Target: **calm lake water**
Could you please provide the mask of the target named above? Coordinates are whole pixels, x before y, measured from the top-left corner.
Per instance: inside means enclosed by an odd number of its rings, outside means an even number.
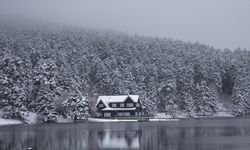
[[[247,118],[243,119],[223,119],[201,120],[189,120],[173,122],[151,122],[117,123],[87,123],[65,124],[30,125],[0,126],[0,150],[27,150],[27,147],[31,147],[35,150],[78,150],[121,149],[163,150],[250,150],[250,119]]]

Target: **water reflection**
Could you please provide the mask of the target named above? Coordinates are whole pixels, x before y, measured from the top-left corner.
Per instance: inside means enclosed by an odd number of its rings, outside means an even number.
[[[98,144],[99,148],[108,149],[139,149],[139,142],[140,132],[139,130],[123,131],[118,131],[107,130],[103,131],[99,131],[98,134]]]
[[[54,124],[30,126],[21,125],[5,127],[0,127],[0,150],[25,150],[29,147],[31,147],[35,150],[79,150],[120,149],[164,150],[184,150],[188,149],[199,150],[224,150],[222,149],[231,150],[248,150],[250,146],[250,119],[237,119],[232,121],[224,120],[216,120],[169,122],[141,123],[96,123],[74,124],[60,124],[58,125]]]

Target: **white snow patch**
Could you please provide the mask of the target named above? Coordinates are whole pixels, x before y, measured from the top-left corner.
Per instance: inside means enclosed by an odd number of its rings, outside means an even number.
[[[112,119],[108,119],[94,118],[88,118],[88,122],[136,122],[138,121],[134,119],[132,120],[124,120]]]
[[[191,117],[187,116],[189,115],[181,111],[177,111],[175,115],[175,118],[182,119],[186,119]]]
[[[158,122],[165,121],[179,121],[179,119],[171,119],[157,118],[152,118],[154,119],[149,119],[149,121],[160,121]]]
[[[173,117],[170,115],[165,114],[167,113],[156,113],[154,116],[154,118],[168,118],[169,119]]]
[[[19,120],[11,119],[6,119],[0,118],[0,125],[10,125],[17,124],[21,124],[23,123]]]
[[[94,118],[90,118],[89,117],[88,122],[138,122],[138,119],[125,119],[127,120],[123,119],[125,120],[121,119],[108,119]],[[179,121],[179,119],[164,118],[153,118],[149,119],[149,121]]]
[[[231,113],[227,112],[218,112],[214,114],[213,115],[213,116],[218,117],[234,117]]]

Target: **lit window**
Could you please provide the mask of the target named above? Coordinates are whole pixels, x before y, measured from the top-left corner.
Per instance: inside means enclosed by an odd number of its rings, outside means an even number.
[[[140,103],[136,103],[136,107],[140,107]]]
[[[112,104],[112,107],[117,107],[117,104]]]
[[[120,107],[125,107],[124,103],[120,103]]]
[[[132,103],[127,103],[126,106],[129,107],[134,107],[134,104]]]
[[[105,106],[103,104],[99,104],[99,107],[102,108]]]

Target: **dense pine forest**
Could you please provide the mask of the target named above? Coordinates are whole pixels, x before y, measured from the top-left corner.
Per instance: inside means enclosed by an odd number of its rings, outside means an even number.
[[[30,112],[35,112],[41,117],[45,116],[51,120],[56,120],[56,116],[81,119],[95,115],[95,104],[97,96],[102,95],[138,94],[151,115],[157,112],[173,113],[177,111],[185,112],[188,116],[194,113],[205,115],[216,113],[219,108],[218,104],[222,104],[226,108],[235,116],[245,116],[250,114],[250,51],[242,49],[231,50],[227,49],[221,50],[202,44],[162,38],[131,35],[115,31],[106,31],[73,27],[45,26],[35,24],[0,23],[0,108],[2,117],[21,119]]]

